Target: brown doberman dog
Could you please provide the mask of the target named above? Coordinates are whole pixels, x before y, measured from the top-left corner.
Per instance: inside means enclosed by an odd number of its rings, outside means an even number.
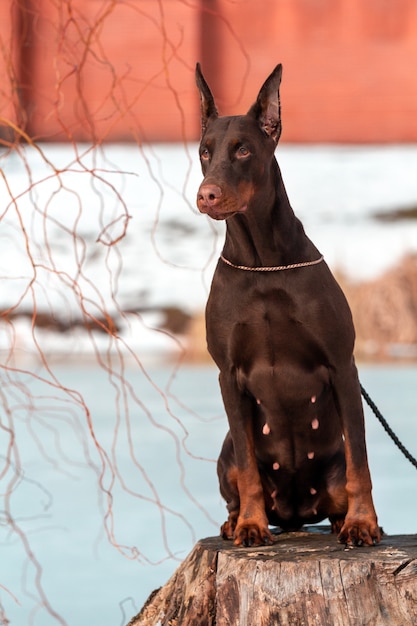
[[[381,535],[371,495],[371,482],[367,459],[360,387],[353,355],[354,331],[350,310],[343,293],[317,249],[308,237],[290,205],[274,153],[281,131],[279,88],[283,66],[278,65],[263,85],[255,102],[246,115],[219,117],[211,92],[197,64],[196,77],[201,97],[202,133],[200,156],[204,178],[197,195],[198,210],[216,220],[226,220],[226,240],[214,276],[206,310],[207,343],[209,351],[220,370],[220,385],[230,430],[225,439],[218,463],[220,490],[227,503],[229,515],[221,530],[223,537],[234,540],[235,545],[256,545],[272,542],[268,524],[293,529],[328,518],[340,541],[352,545],[379,543]]]

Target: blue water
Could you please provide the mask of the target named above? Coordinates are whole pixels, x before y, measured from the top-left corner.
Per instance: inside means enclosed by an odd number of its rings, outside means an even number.
[[[225,517],[225,508],[218,491],[214,462],[227,428],[218,388],[216,370],[209,367],[153,368],[144,371],[138,366],[123,367],[113,364],[111,372],[97,366],[55,366],[51,373],[39,370],[42,381],[30,375],[3,372],[0,441],[1,503],[0,526],[0,625],[7,617],[12,625],[49,626],[53,624],[116,626],[128,623],[153,589],[163,584],[199,538],[216,534]],[[417,473],[391,442],[373,415],[366,409],[368,451],[374,487],[374,498],[381,525],[388,534],[417,533]],[[404,443],[417,457],[417,367],[361,366],[361,381]],[[10,439],[10,427],[14,429],[14,446]],[[57,382],[67,388],[66,393],[56,386]]]

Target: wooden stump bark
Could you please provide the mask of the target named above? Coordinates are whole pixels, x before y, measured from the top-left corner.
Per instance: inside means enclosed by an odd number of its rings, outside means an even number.
[[[385,536],[380,545],[373,547],[351,548],[338,544],[335,536],[323,531],[323,527],[312,527],[309,531],[277,534],[273,545],[268,547],[238,548],[219,538],[207,538],[199,542],[163,588],[153,592],[138,615],[132,619],[128,626],[390,626],[411,626],[417,623],[417,535]]]

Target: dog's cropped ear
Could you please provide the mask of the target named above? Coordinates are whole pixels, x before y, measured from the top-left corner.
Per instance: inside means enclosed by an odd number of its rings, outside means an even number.
[[[280,101],[279,90],[282,74],[282,65],[278,64],[261,88],[255,103],[248,112],[248,115],[255,117],[259,122],[262,129],[277,143],[280,137],[282,128],[281,123]]]
[[[199,63],[196,64],[196,82],[200,93],[201,105],[201,118],[202,136],[206,129],[209,118],[218,118],[218,113],[213,96],[205,80]]]

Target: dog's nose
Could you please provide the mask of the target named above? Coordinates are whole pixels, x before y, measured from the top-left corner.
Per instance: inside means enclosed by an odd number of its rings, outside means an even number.
[[[209,208],[215,206],[220,200],[222,196],[222,192],[221,188],[216,185],[212,184],[204,184],[199,188],[197,196],[197,203],[199,210],[204,212],[204,208]]]

